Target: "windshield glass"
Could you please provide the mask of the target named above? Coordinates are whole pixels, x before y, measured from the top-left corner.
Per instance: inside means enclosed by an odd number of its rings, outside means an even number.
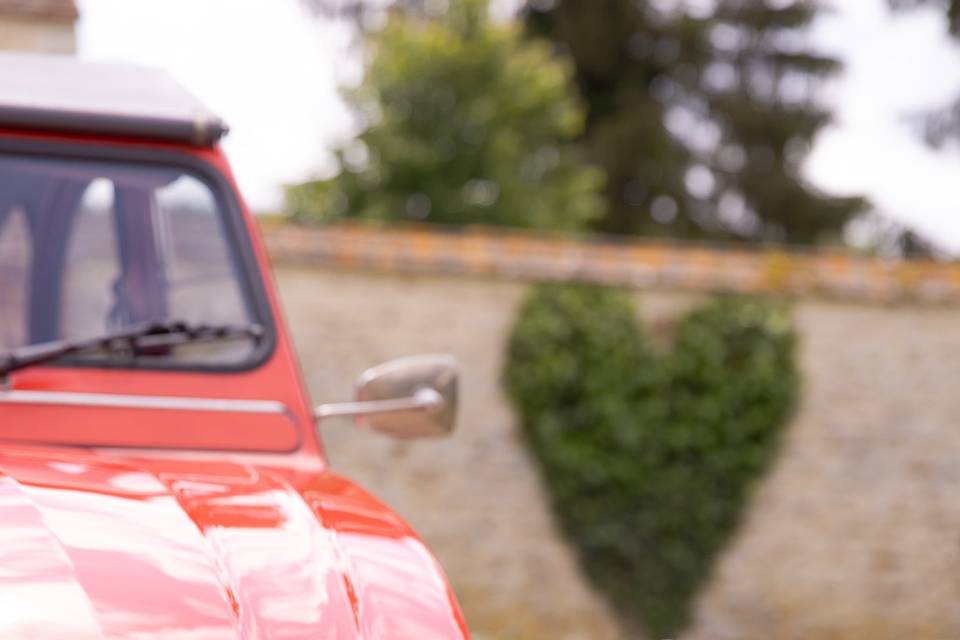
[[[145,323],[177,320],[195,324],[245,324],[263,321],[254,312],[221,207],[209,185],[200,177],[180,168],[0,155],[0,351],[56,340],[87,338]],[[146,357],[164,364],[240,364],[251,357],[256,344],[247,338],[232,341],[182,345]],[[84,358],[111,358],[103,353]]]

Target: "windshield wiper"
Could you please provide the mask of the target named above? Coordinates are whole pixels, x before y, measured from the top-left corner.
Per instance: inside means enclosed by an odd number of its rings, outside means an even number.
[[[247,337],[258,341],[264,334],[264,328],[258,324],[236,325],[221,325],[193,324],[182,321],[168,321],[136,325],[119,331],[88,339],[55,341],[25,346],[0,355],[0,379],[15,371],[52,361],[73,354],[93,351],[111,353],[128,353],[136,355],[194,342],[209,342]]]

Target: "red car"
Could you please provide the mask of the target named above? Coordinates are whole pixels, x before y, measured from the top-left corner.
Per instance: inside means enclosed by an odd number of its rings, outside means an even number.
[[[330,415],[353,415],[363,424],[399,437],[440,435],[451,430],[456,410],[457,365],[447,356],[426,356],[389,362],[360,376],[356,401],[311,407],[269,273],[267,255],[218,143],[226,127],[163,73],[132,67],[82,63],[74,60],[7,54],[0,57],[0,639],[256,639],[459,639],[469,637],[458,604],[436,560],[406,523],[371,495],[329,469],[315,424]]]

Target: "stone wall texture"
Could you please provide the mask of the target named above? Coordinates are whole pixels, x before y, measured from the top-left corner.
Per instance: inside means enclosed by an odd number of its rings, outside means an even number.
[[[802,338],[803,398],[777,463],[757,489],[750,510],[699,599],[689,640],[831,639],[860,640],[956,638],[960,636],[960,397],[960,310],[954,307],[914,307],[800,298],[794,307]],[[453,352],[464,366],[460,429],[450,440],[404,444],[358,430],[352,423],[332,421],[322,426],[333,467],[376,492],[414,525],[438,556],[447,571],[477,639],[605,639],[623,637],[609,609],[582,577],[573,550],[558,536],[540,479],[520,440],[517,424],[499,385],[505,338],[528,285],[519,282],[447,276],[369,274],[281,264],[276,274],[313,399],[318,402],[349,398],[354,377],[364,368],[393,357],[424,352]],[[636,292],[638,311],[668,340],[671,320],[699,299],[698,293]]]

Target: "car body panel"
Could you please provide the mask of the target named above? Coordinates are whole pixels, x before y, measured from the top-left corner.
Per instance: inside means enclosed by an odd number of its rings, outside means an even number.
[[[349,481],[329,471],[256,223],[243,203],[220,148],[82,135],[33,133],[0,129],[0,151],[97,156],[125,153],[197,161],[221,178],[247,234],[275,328],[275,343],[267,359],[244,371],[168,371],[43,365],[14,373],[6,382],[7,392],[270,402],[283,407],[282,415],[226,415],[205,411],[63,406],[56,403],[0,404],[0,640],[27,638],[89,639],[298,638],[397,640],[463,639],[469,635],[456,600],[440,568],[423,543],[394,512]]]
[[[135,161],[182,162],[185,167],[198,166],[217,177],[224,195],[235,204],[232,213],[236,215],[249,242],[256,271],[253,275],[260,279],[271,318],[276,326],[274,347],[266,361],[247,371],[212,372],[206,371],[169,371],[45,366],[28,369],[11,375],[12,388],[20,390],[215,398],[245,400],[268,400],[282,403],[289,409],[292,420],[297,426],[297,439],[302,450],[323,456],[322,446],[313,429],[312,407],[303,385],[299,365],[285,326],[268,259],[257,224],[243,202],[227,160],[218,147],[207,148],[148,141],[137,141],[80,135],[32,134],[0,129],[0,152],[22,153],[87,158],[113,157]],[[223,449],[255,449],[257,445],[244,443],[244,434],[239,431],[218,445]],[[70,415],[77,433],[99,428],[95,419],[88,422],[83,415]],[[123,443],[124,429],[116,430],[113,444],[120,446],[142,446],[138,442]],[[270,450],[283,450],[288,438],[281,434]],[[184,430],[182,448],[191,448],[191,431]],[[3,431],[0,427],[0,443],[3,439]]]
[[[230,443],[230,449],[240,451],[282,452],[293,451],[298,447],[300,431],[289,410],[278,403],[276,411],[250,411],[239,401],[205,400],[214,405],[224,405],[222,411],[192,407],[191,401],[199,403],[206,399],[147,396],[80,394],[5,392],[0,391],[0,404],[6,404],[3,410],[4,425],[1,430],[3,440],[24,443],[30,442],[63,445],[210,450],[225,450],[224,443]],[[96,401],[137,402],[143,406],[97,406]],[[171,425],[191,425],[189,430],[171,428]],[[50,403],[61,403],[57,410],[51,410]],[[182,407],[170,402],[179,400]],[[19,402],[26,395],[28,402]]]
[[[422,543],[403,521],[351,482],[328,472],[306,474],[239,463],[115,457],[103,453],[34,447],[5,448],[0,459],[0,638],[44,637],[91,638],[288,638],[443,639],[467,637],[462,617],[440,569]]]

